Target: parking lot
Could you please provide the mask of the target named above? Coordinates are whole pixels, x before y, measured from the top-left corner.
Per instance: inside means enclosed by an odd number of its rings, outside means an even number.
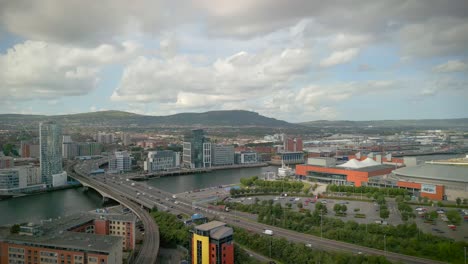
[[[334,217],[347,221],[352,220],[363,224],[374,223],[383,219],[380,218],[379,205],[365,201],[353,201],[329,199],[317,199],[321,202],[326,205],[328,212],[327,216]],[[297,205],[299,202],[303,204],[303,208],[313,211],[315,210],[315,203],[309,202],[306,206],[306,199],[311,199],[313,198],[299,197],[260,196],[257,197],[260,201],[265,200],[272,200],[276,203],[280,203],[284,207],[288,203],[292,204],[292,210],[300,211]],[[388,205],[390,213],[390,217],[385,220],[388,224],[397,225],[403,223],[397,209],[392,207],[393,205],[389,203]],[[335,216],[333,208],[336,203],[347,205],[347,212],[346,216]],[[231,201],[236,202],[241,202],[245,204],[251,204],[255,202],[255,197],[243,197],[241,198],[236,198]],[[364,214],[366,218],[355,218],[355,214]],[[355,209],[359,209],[359,211],[354,211]]]

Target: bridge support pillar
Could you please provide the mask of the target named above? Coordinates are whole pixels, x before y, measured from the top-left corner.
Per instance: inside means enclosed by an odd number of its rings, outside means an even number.
[[[109,198],[105,196],[103,196],[102,201],[103,204],[109,201]]]

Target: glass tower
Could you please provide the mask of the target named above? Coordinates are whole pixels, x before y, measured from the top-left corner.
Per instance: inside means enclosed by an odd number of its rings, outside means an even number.
[[[46,122],[40,123],[39,127],[40,149],[40,163],[42,182],[49,187],[52,185],[52,175],[62,173],[62,133],[61,126],[55,122],[51,121],[52,122]]]

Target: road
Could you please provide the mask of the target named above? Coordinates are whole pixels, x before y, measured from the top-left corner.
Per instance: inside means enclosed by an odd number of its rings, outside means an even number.
[[[313,248],[331,251],[343,251],[355,254],[360,253],[370,255],[382,255],[393,261],[400,261],[406,263],[424,264],[433,263],[444,263],[437,261],[379,250],[339,241],[331,240],[280,228],[256,222],[254,215],[249,215],[244,213],[230,212],[221,212],[209,209],[204,204],[192,204],[193,201],[183,197],[172,198],[173,194],[148,185],[144,182],[135,182],[128,179],[121,175],[99,175],[93,176],[94,180],[101,183],[101,186],[106,186],[118,191],[127,198],[143,204],[151,204],[162,210],[169,211],[175,214],[183,213],[189,215],[199,212],[203,212],[208,217],[215,217],[231,225],[247,229],[256,232],[261,233],[266,229],[273,230],[275,237],[283,237],[289,241],[307,244],[311,244]]]
[[[105,194],[128,208],[137,215],[137,217],[141,220],[146,231],[143,241],[143,244],[138,254],[134,259],[133,263],[142,264],[154,264],[156,261],[159,249],[159,229],[151,215],[144,209],[143,209],[136,203],[123,196],[122,193],[114,188],[101,184],[97,181],[88,177],[80,175],[83,170],[74,170],[78,173],[74,173],[70,166],[68,166],[68,175],[74,178],[84,184],[88,185],[97,190]]]

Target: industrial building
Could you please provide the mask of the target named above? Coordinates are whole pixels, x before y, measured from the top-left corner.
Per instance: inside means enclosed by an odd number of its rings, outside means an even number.
[[[190,256],[192,264],[216,264],[220,263],[227,264],[234,264],[234,253],[233,232],[233,228],[227,227],[225,223],[218,221],[213,221],[211,222],[196,226],[192,235],[190,246]]]

